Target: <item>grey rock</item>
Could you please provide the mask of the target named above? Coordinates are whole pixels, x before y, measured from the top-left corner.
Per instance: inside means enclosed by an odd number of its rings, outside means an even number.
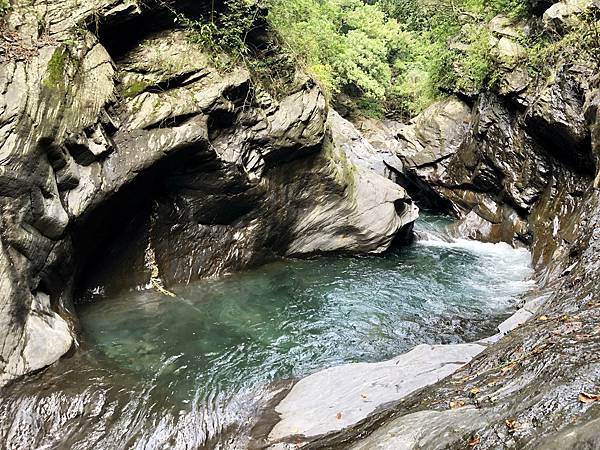
[[[453,97],[431,106],[413,120],[409,126],[401,130],[399,137],[402,145],[401,156],[409,163],[410,167],[421,168],[425,166],[431,166],[454,154],[462,143],[468,130],[471,118],[471,109],[463,102]]]
[[[433,345],[422,344],[405,354],[380,363],[361,363],[338,366],[318,372],[299,381],[290,392],[274,409],[282,418],[275,426],[269,436],[270,442],[294,440],[309,440],[316,436],[344,429],[364,419],[384,404],[400,399],[422,387],[432,384],[449,375],[468,362],[486,348],[478,344]]]
[[[339,198],[330,196],[322,197],[316,192],[316,208],[306,211],[293,228],[294,238],[287,249],[288,254],[297,254],[333,251],[339,250],[381,252],[389,247],[392,240],[400,230],[413,222],[418,216],[418,209],[411,202],[404,189],[375,172],[373,166],[377,169],[378,154],[350,123],[332,111],[327,122],[330,135],[325,143],[325,150],[329,163],[323,176],[346,186],[345,191],[347,202],[340,202]]]
[[[532,134],[544,141],[547,148],[564,161],[585,170],[593,165],[589,146],[590,132],[586,122],[584,105],[588,88],[587,81],[593,73],[584,68],[563,66],[559,68],[550,83],[543,87],[529,109],[525,117],[528,126]]]
[[[499,325],[498,328],[501,334],[506,334],[524,323],[532,317],[533,313],[522,308],[520,309],[514,314]]]
[[[556,31],[563,32],[576,27],[581,23],[580,15],[593,7],[598,7],[594,0],[564,0],[555,3],[546,10],[543,14],[543,19],[544,25],[548,28]]]
[[[482,426],[486,423],[485,414],[471,406],[455,410],[441,411],[422,411],[407,415],[401,419],[387,424],[379,429],[365,440],[348,448],[355,450],[380,449],[378,450],[407,450],[424,448],[437,449],[443,449],[454,443],[468,433],[473,426]]]

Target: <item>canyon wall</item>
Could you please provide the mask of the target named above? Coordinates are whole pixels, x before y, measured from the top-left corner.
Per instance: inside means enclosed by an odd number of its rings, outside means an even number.
[[[239,62],[217,71],[214,58],[204,53],[185,29],[178,27],[173,15],[181,8],[204,8],[204,2],[145,2],[88,0],[41,1],[17,0],[1,23],[3,50],[0,71],[0,384],[51,364],[77,344],[77,320],[73,310],[73,300],[87,300],[111,291],[143,286],[168,293],[168,285],[245,269],[277,257],[329,252],[383,252],[396,240],[407,240],[418,211],[402,188],[385,178],[372,167],[376,152],[347,121],[329,112],[323,93],[315,83],[299,72],[290,75],[284,92],[268,92]]]

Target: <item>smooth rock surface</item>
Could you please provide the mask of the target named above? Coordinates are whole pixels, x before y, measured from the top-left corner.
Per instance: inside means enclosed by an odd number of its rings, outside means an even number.
[[[357,423],[368,416],[384,404],[401,398],[420,388],[436,382],[452,373],[468,362],[486,347],[477,344],[433,345],[423,344],[404,354],[387,361],[379,363],[361,363],[338,366],[318,372],[299,381],[285,398],[274,409],[281,417],[281,421],[276,424],[269,436],[269,441],[290,440],[296,435],[301,440],[340,430]]]

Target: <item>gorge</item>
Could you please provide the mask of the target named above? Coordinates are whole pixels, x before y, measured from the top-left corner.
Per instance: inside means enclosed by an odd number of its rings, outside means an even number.
[[[533,76],[516,56],[533,24],[497,14],[490,22],[486,39],[497,67],[494,87],[471,92],[459,86],[412,118],[368,116],[355,109],[347,92],[333,98],[321,81],[300,64],[283,63],[263,16],[258,13],[244,39],[257,60],[279,61],[268,74],[225,53],[217,57],[205,49],[185,20],[211,14],[209,3],[189,1],[69,0],[13,0],[1,20],[0,107],[0,447],[13,448],[530,448],[594,448],[600,445],[600,374],[599,223],[600,81],[598,61],[583,51],[553,61],[550,77]],[[532,2],[532,18],[554,34],[566,35],[586,20],[598,26],[598,2],[567,0],[555,3]]]

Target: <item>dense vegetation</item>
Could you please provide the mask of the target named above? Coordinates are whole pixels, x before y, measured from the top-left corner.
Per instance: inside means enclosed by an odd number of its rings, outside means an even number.
[[[547,33],[528,9],[528,0],[344,0],[224,0],[217,11],[211,11],[209,19],[188,22],[196,31],[197,40],[216,53],[222,50],[245,61],[254,69],[271,70],[278,65],[271,63],[272,54],[264,53],[254,59],[247,39],[258,22],[266,23],[276,37],[279,50],[278,61],[285,60],[300,64],[335,98],[345,93],[365,114],[378,115],[387,110],[413,116],[439,97],[461,91],[465,96],[495,85],[501,76],[503,66],[521,64],[536,77],[544,74],[550,60],[556,60],[575,45],[577,51],[588,50],[591,58],[598,58],[598,41],[597,18],[590,17],[583,21],[583,28],[560,34]],[[517,51],[508,62],[493,52],[494,38],[489,26],[490,20],[500,14],[505,17],[505,22],[518,33],[513,38]],[[529,25],[526,36],[519,22],[525,19]]]

